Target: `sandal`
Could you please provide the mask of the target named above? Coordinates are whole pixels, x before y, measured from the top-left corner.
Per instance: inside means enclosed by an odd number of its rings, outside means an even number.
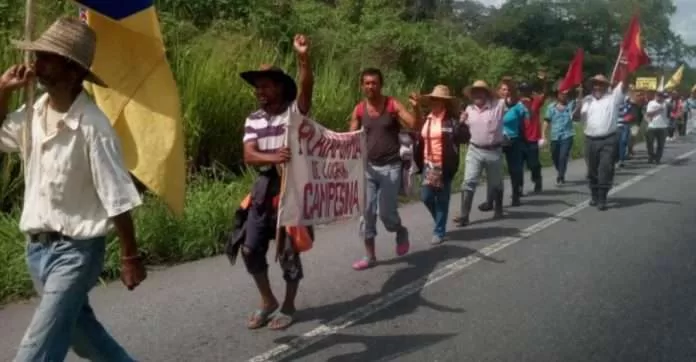
[[[363,257],[352,265],[353,269],[357,271],[360,271],[368,269],[372,267],[376,264],[376,259],[372,259],[368,257]]]
[[[294,313],[289,313],[277,312],[269,323],[269,329],[276,331],[281,331],[286,329],[291,326],[294,322],[292,314]]]
[[[247,329],[253,330],[261,328],[267,325],[271,321],[271,317],[275,310],[276,309],[268,310],[259,309],[254,312],[249,318],[247,325]]]

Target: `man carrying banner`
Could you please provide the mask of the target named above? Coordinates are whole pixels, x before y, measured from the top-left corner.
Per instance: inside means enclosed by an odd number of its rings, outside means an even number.
[[[591,205],[603,211],[607,209],[607,196],[613,184],[616,157],[618,150],[618,138],[617,133],[619,108],[624,101],[627,85],[623,79],[610,91],[610,82],[604,75],[597,75],[591,79],[592,87],[592,94],[583,99],[581,109],[581,115],[585,125],[585,159],[587,166],[587,176],[591,193]]]
[[[402,256],[408,253],[410,246],[408,230],[402,225],[398,210],[398,195],[401,188],[402,164],[400,153],[401,143],[399,137],[402,127],[412,130],[418,130],[422,119],[417,95],[412,94],[409,99],[414,111],[410,113],[397,99],[382,94],[383,74],[377,69],[366,69],[361,73],[360,80],[365,100],[356,105],[351,116],[350,131],[358,131],[361,127],[366,131],[367,147],[366,177],[367,181],[366,206],[361,224],[361,231],[366,251],[366,256],[355,262],[353,268],[360,271],[374,266],[376,259],[374,242],[377,235],[377,215],[378,211],[386,230],[396,234],[396,255]]]
[[[262,299],[261,307],[251,315],[247,325],[249,329],[258,329],[270,323],[270,328],[276,330],[287,329],[293,322],[293,315],[296,311],[295,300],[300,280],[304,277],[298,253],[291,248],[284,248],[279,257],[284,279],[286,283],[285,301],[281,306],[272,291],[268,275],[268,265],[266,257],[271,239],[276,239],[277,211],[273,200],[279,195],[281,187],[281,175],[277,168],[290,160],[290,151],[286,143],[288,123],[293,122],[301,122],[303,117],[309,113],[312,104],[313,84],[313,76],[311,70],[308,39],[303,35],[296,35],[294,39],[294,48],[298,56],[300,89],[299,94],[294,80],[280,69],[269,66],[262,66],[260,70],[243,72],[240,76],[254,88],[261,109],[254,112],[246,119],[243,138],[244,146],[244,161],[247,165],[259,167],[259,175],[252,188],[243,244],[241,247],[243,259],[248,272],[252,275]]]
[[[106,247],[106,235],[114,225],[121,248],[121,280],[130,291],[146,279],[146,272],[138,252],[130,210],[141,204],[141,199],[122,159],[119,141],[108,119],[83,90],[83,80],[104,87],[104,82],[90,71],[95,52],[96,35],[88,26],[74,18],[61,18],[35,41],[16,43],[20,49],[34,53],[37,59],[31,67],[17,65],[5,72],[0,79],[0,119],[5,120],[0,131],[0,148],[7,152],[21,152],[25,165],[25,187],[24,206],[19,227],[27,236],[27,261],[30,274],[41,299],[19,348],[15,361],[64,361],[70,347],[82,358],[94,361],[134,361],[109,334],[97,319],[89,303],[88,293],[97,282],[103,269]],[[32,120],[28,121],[25,108],[8,115],[8,106],[11,93],[27,85],[34,76],[46,91],[33,106]]]

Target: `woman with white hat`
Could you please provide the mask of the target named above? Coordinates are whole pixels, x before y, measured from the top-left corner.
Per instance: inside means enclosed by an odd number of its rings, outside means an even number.
[[[435,224],[433,232],[432,244],[441,244],[445,238],[451,192],[451,184],[459,166],[460,145],[468,141],[468,128],[458,120],[459,116],[456,105],[456,98],[452,96],[448,87],[443,85],[436,85],[431,93],[421,96],[424,100],[424,104],[430,109],[420,133],[421,138],[418,157],[422,158],[423,170],[422,200],[433,218]]]

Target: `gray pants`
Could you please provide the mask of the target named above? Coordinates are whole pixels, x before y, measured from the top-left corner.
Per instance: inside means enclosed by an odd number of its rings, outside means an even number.
[[[651,161],[660,162],[664,152],[665,142],[667,137],[668,129],[666,128],[648,128],[646,135],[646,144],[650,162]],[[655,141],[657,144],[657,149],[655,149]]]
[[[396,243],[402,243],[408,241],[408,230],[402,225],[398,210],[398,198],[401,185],[402,169],[402,164],[400,162],[394,164],[379,166],[368,163],[366,166],[366,207],[364,211],[364,216],[361,221],[361,233],[364,239],[371,240],[375,238],[377,234],[377,217],[378,213],[387,231],[392,232],[396,232]]]
[[[486,175],[488,188],[489,190],[498,189],[503,189],[504,160],[501,148],[494,149],[490,150],[479,148],[473,145],[469,145],[465,160],[465,171],[463,183],[461,187],[463,191],[475,191],[484,170]]]
[[[605,190],[609,190],[613,186],[613,182],[615,170],[615,165],[618,149],[618,138],[616,133],[610,135],[601,137],[585,137],[585,159],[587,167],[587,177],[590,189],[596,190],[600,189]]]

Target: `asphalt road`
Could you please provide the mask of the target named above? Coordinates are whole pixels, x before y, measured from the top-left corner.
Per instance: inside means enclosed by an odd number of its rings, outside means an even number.
[[[523,198],[523,207],[507,210],[506,220],[490,222],[487,215],[474,212],[475,224],[464,230],[452,230],[449,241],[438,247],[429,246],[431,222],[422,204],[404,206],[400,212],[412,235],[412,253],[396,259],[391,235],[382,234],[377,238],[382,264],[369,271],[353,272],[349,265],[362,254],[354,222],[319,229],[316,247],[304,256],[306,277],[298,301],[298,322],[286,332],[246,331],[245,321],[259,299],[242,265],[232,267],[223,256],[153,272],[140,288],[130,293],[117,283],[95,289],[90,296],[98,315],[123,345],[141,361],[287,361],[604,361],[696,361],[696,214],[692,213],[696,204],[696,156],[676,157],[696,149],[696,139],[669,144],[664,161],[672,163],[658,167],[645,164],[645,152],[618,173],[609,211],[601,212],[588,207],[583,161],[573,161],[568,174],[569,183],[560,189],[553,186],[554,172],[545,169],[546,192]],[[10,361],[33,312],[34,301],[7,306],[0,311],[0,361]],[[278,266],[271,269],[277,292],[283,293]],[[452,199],[452,210],[459,208],[458,196]]]

